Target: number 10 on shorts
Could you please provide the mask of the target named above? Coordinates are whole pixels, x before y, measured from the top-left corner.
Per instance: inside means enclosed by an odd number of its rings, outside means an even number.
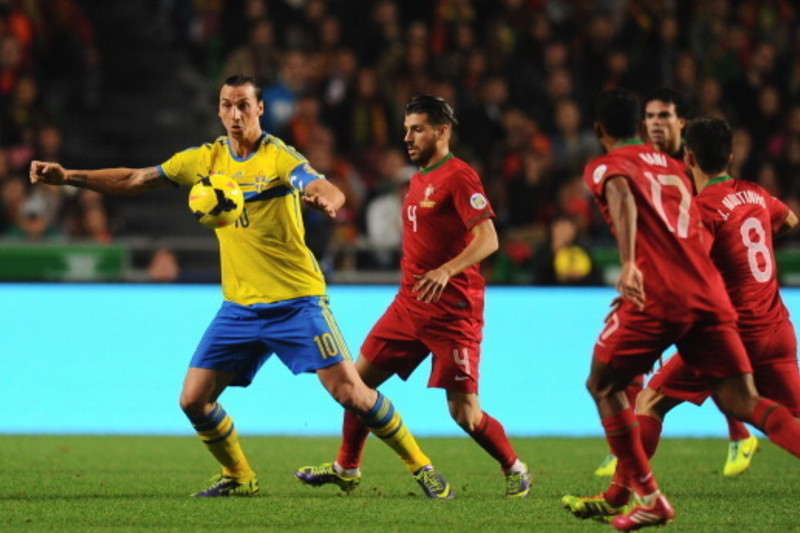
[[[335,356],[339,354],[339,348],[333,337],[330,333],[325,333],[321,335],[314,336],[313,339],[323,359],[329,357]]]

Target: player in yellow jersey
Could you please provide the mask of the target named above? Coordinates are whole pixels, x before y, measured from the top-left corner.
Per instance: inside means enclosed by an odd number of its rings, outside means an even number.
[[[30,182],[74,186],[109,194],[135,194],[172,185],[192,186],[199,178],[220,172],[237,180],[245,195],[245,210],[236,224],[215,230],[219,241],[224,302],[201,340],[189,365],[179,403],[200,437],[223,469],[208,488],[194,495],[201,497],[258,495],[257,478],[243,452],[231,418],[216,400],[228,386],[248,386],[264,361],[274,353],[293,373],[316,372],[324,388],[344,407],[358,414],[370,430],[395,450],[430,497],[446,499],[452,496],[449,485],[421,451],[388,398],[366,386],[359,377],[328,305],[325,282],[315,259],[304,243],[301,202],[334,217],[345,200],[342,192],[309,166],[307,159],[279,139],[262,131],[259,120],[265,110],[260,87],[254,79],[239,75],[228,78],[220,88],[218,114],[228,134],[212,142],[179,152],[160,165],[141,169],[115,168],[92,170],[67,170],[57,163],[33,161],[30,168]],[[344,490],[352,489],[361,479],[344,480]]]

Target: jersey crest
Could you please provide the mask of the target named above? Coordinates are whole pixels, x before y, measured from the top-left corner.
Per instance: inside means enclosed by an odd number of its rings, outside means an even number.
[[[430,197],[434,192],[434,187],[431,183],[424,189],[424,196],[423,200],[419,202],[419,206],[426,208],[431,208],[435,206],[436,202],[431,200],[430,201]]]

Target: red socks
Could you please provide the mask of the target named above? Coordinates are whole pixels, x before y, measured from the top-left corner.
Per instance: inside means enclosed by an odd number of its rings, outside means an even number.
[[[644,387],[644,375],[639,375],[631,381],[625,390],[625,394],[629,402],[631,409],[635,409],[636,403],[636,399],[638,395]]]
[[[619,463],[610,486],[604,493],[604,497],[607,502],[613,506],[618,507],[624,505],[629,501],[631,494],[630,483],[627,479],[627,473],[622,463]],[[655,454],[660,438],[662,423],[658,420],[650,416],[641,415],[637,415],[636,418],[639,424],[640,433],[640,437],[645,454],[649,458]]]
[[[766,433],[770,440],[795,456],[800,457],[800,426],[788,409],[770,400],[761,397],[751,416],[751,423]]]
[[[729,429],[729,440],[732,442],[740,441],[746,439],[750,437],[750,433],[745,425],[741,422],[730,416],[726,415],[727,420]]]
[[[342,440],[336,462],[342,467],[346,469],[358,468],[360,466],[362,453],[366,440],[369,434],[369,430],[363,423],[357,415],[349,410],[345,410],[342,432]]]
[[[618,459],[618,471],[620,475],[628,478],[625,484],[630,484],[642,494],[649,494],[657,491],[658,487],[649,465],[641,440],[640,429],[632,409],[628,408],[610,417],[604,418],[602,422],[611,451]]]
[[[637,419],[640,429],[640,436],[644,451],[648,459],[653,457],[657,449],[660,439],[662,428],[662,422],[653,417],[645,415],[637,415]]]
[[[504,470],[508,470],[517,461],[518,457],[508,439],[501,423],[483,411],[483,415],[479,423],[473,431],[466,432],[490,455],[499,462],[501,466]]]

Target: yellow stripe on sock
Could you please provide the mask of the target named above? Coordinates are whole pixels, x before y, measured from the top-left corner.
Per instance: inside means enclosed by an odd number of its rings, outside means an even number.
[[[255,473],[253,472],[239,443],[238,436],[233,420],[230,416],[226,415],[216,426],[208,430],[196,432],[200,438],[215,458],[222,466],[223,474],[239,481],[246,481],[255,477]]]
[[[397,453],[406,465],[410,472],[414,473],[425,466],[431,464],[430,460],[421,450],[413,435],[408,431],[399,414],[395,411],[394,415],[388,423],[381,427],[377,428],[370,428],[373,433],[377,436]],[[391,404],[387,401],[382,408],[388,409]]]

